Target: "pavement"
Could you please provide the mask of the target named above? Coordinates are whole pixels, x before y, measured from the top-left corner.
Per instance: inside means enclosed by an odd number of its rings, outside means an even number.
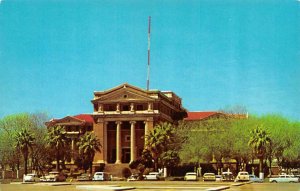
[[[201,186],[186,187],[180,186],[162,186],[164,185],[156,186],[142,186],[130,187],[126,186],[110,185],[80,185],[75,187],[77,188],[75,189],[86,190],[113,190],[118,191],[123,190],[142,189],[155,189],[174,190],[172,189],[179,190],[183,190],[188,188],[188,190],[197,190],[216,191],[225,190],[230,188],[230,186],[221,186],[213,187],[209,188]],[[238,184],[233,185],[235,186],[240,186],[246,184],[244,183],[240,183]]]
[[[62,186],[71,185],[71,183],[65,182],[40,182],[37,184],[34,185],[38,185],[53,186]]]
[[[216,191],[225,190],[230,188],[230,186],[219,186],[221,187],[210,188],[205,191]]]
[[[140,190],[185,190],[198,190],[213,191],[217,191],[229,189],[233,187],[240,186],[251,183],[253,182],[241,182],[229,184],[221,185],[223,184],[197,184],[196,182],[192,182],[188,184],[173,183],[169,182],[165,184],[167,182],[146,182],[148,183],[138,182],[129,184],[126,182],[107,182],[101,185],[97,184],[98,185],[92,184],[95,182],[79,182],[81,183],[75,182],[40,182],[33,185],[50,186],[61,186],[72,185],[76,186],[77,191],[78,190],[111,190],[116,191],[127,190],[131,190],[135,189]],[[31,183],[25,183],[20,182],[16,183],[11,183],[14,184],[33,184]]]
[[[123,187],[122,185],[122,187],[114,185],[83,185],[79,186],[76,186],[76,189],[85,190],[111,190],[116,191],[127,190],[131,190],[136,188],[134,187]]]

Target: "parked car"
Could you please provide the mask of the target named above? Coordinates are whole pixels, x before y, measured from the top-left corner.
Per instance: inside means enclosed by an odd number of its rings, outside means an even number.
[[[142,176],[144,177],[144,180],[159,180],[161,178],[161,174],[158,172],[151,172],[147,175]]]
[[[63,173],[54,171],[53,172],[49,172],[49,174],[40,178],[40,181],[49,181],[53,182],[60,181],[64,181],[66,180],[66,176]]]
[[[203,177],[203,181],[215,181],[216,179],[216,177],[214,173],[204,173]]]
[[[88,181],[92,180],[91,175],[86,173],[85,173],[81,174],[81,175],[77,177],[77,181]]]
[[[293,183],[299,182],[299,179],[300,178],[289,175],[280,175],[277,177],[271,178],[270,177],[269,182],[275,183],[280,182],[278,183],[287,182],[291,182],[289,183],[295,182]]]
[[[92,180],[97,181],[106,181],[111,180],[111,178],[110,174],[109,174],[105,172],[95,172]]]
[[[26,174],[28,175],[24,175],[23,180],[25,182],[36,182],[40,181],[40,178],[35,174]]]
[[[187,172],[184,177],[184,180],[188,181],[191,180],[197,180],[197,174],[194,172]]]
[[[216,175],[216,181],[218,182],[222,181],[222,175]]]
[[[263,182],[263,180],[258,177],[254,175],[249,175],[249,177],[250,181],[255,182]]]
[[[235,182],[242,181],[249,181],[250,180],[249,173],[245,171],[240,171],[237,176],[235,180]]]
[[[128,181],[135,181],[140,180],[139,174],[134,174],[130,176],[127,180]]]
[[[234,177],[232,172],[223,172],[222,175],[222,181],[234,181]]]

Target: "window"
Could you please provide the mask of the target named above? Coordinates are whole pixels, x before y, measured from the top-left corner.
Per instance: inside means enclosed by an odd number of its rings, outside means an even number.
[[[125,111],[129,111],[129,105],[123,105],[122,110]]]
[[[125,135],[125,142],[130,142],[130,135]]]
[[[115,111],[116,109],[117,108],[113,105],[108,105],[108,111]]]
[[[141,111],[144,110],[143,105],[137,105],[137,110]]]
[[[131,123],[130,125],[129,121],[123,121],[122,126],[122,130],[127,130],[131,128]]]

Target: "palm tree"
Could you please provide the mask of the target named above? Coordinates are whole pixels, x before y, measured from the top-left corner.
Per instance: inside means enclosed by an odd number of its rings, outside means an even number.
[[[55,149],[56,157],[56,170],[59,171],[59,162],[61,158],[60,150],[62,150],[67,144],[67,140],[66,133],[64,128],[60,126],[55,126],[51,128],[48,133],[47,141],[50,146],[51,147]]]
[[[19,150],[20,150],[23,156],[24,160],[24,164],[25,174],[27,174],[27,171],[28,159],[30,149],[32,152],[32,147],[34,143],[35,138],[34,137],[32,133],[28,131],[29,130],[25,128],[21,128],[20,131],[17,132],[15,136],[16,145],[14,146]]]
[[[252,147],[256,156],[259,158],[259,171],[262,172],[263,172],[263,160],[267,150],[267,145],[271,143],[271,140],[267,132],[260,127],[258,125],[255,129],[251,130],[251,135],[248,145]]]
[[[165,122],[166,123],[161,123],[155,126],[153,130],[152,129],[146,137],[146,149],[150,151],[152,155],[153,161],[154,159],[155,170],[159,169],[158,168],[158,163],[160,155],[163,153],[166,148],[168,144],[173,143],[172,138],[173,138],[174,130],[173,126],[169,123]]]
[[[83,135],[82,135],[77,143],[78,148],[79,150],[79,154],[81,154],[83,156],[84,160],[88,162],[89,164],[90,174],[92,174],[92,165],[94,157],[96,152],[101,152],[101,147],[100,141],[93,133],[89,132],[88,132]]]

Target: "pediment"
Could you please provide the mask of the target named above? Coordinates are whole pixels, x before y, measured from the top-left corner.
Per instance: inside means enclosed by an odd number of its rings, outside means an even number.
[[[104,95],[103,95],[94,101],[101,101],[106,102],[104,101],[117,102],[121,102],[140,101],[153,101],[154,99],[149,96],[145,92],[136,90],[137,89],[126,88],[122,88],[108,93]]]
[[[84,123],[85,122],[81,120],[70,116],[68,116],[57,120],[55,120],[55,124],[58,125],[67,125],[65,124],[79,125]]]

